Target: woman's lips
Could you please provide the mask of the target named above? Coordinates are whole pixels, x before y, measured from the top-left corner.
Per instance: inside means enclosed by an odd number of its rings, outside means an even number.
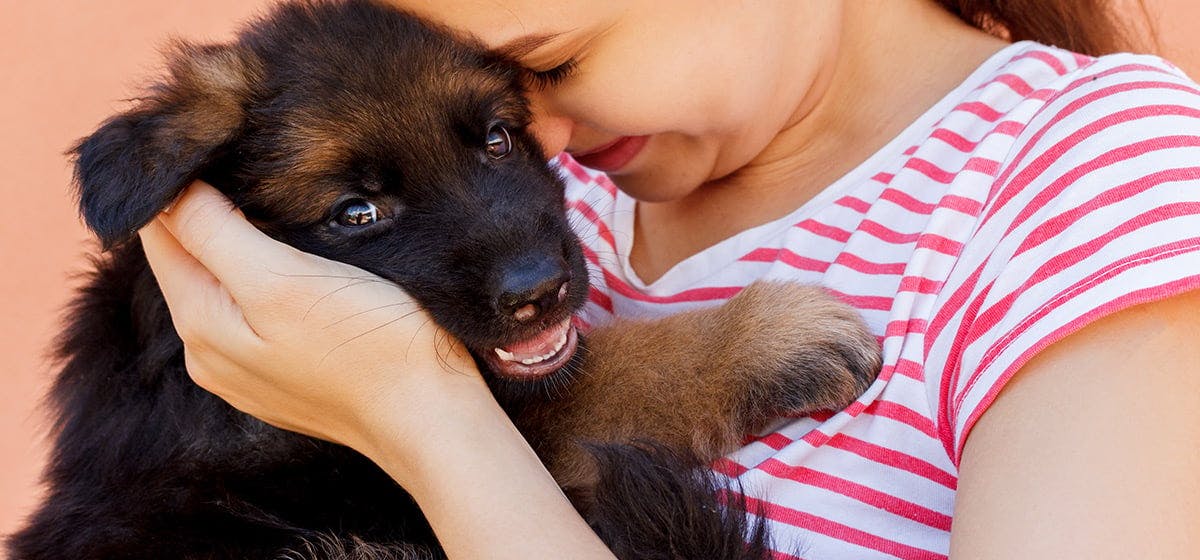
[[[609,173],[617,171],[623,167],[639,153],[646,143],[648,136],[624,136],[609,143],[581,153],[573,153],[572,157],[580,164],[586,167]]]

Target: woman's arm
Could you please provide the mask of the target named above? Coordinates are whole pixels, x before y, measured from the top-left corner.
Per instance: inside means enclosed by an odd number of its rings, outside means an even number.
[[[188,370],[197,383],[239,408],[272,424],[350,446],[374,460],[415,496],[451,558],[613,558],[572,507],[491,395],[466,351],[433,323],[402,290],[360,269],[303,253],[268,238],[253,227],[215,189],[200,183],[193,185],[173,207],[140,232],[142,241],[184,343]]]
[[[1022,368],[974,427],[963,450],[952,532],[951,558],[1089,559],[1121,558],[1192,559],[1200,552],[1200,293],[1193,293],[1120,311],[1093,324],[1046,349]]]
[[[431,447],[412,454],[386,436],[369,456],[391,473],[393,465],[403,465],[410,483],[405,486],[418,502],[450,558],[476,559],[489,558],[523,559],[536,558],[609,559],[613,557],[565,498],[554,480],[484,387],[484,391],[463,391],[453,405],[458,418],[438,424],[429,434]],[[382,421],[381,425],[410,423],[411,419],[401,415],[390,421]]]

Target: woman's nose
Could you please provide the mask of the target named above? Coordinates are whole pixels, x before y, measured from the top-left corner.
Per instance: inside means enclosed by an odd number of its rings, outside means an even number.
[[[533,119],[529,130],[534,135],[541,145],[547,159],[555,156],[565,150],[571,138],[574,126],[570,119],[553,110],[553,105],[547,96],[538,92],[532,92],[528,95]]]

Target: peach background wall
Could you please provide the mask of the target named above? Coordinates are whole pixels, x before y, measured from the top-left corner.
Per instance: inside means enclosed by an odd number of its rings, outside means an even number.
[[[86,266],[82,256],[93,249],[78,219],[68,192],[70,169],[63,153],[76,139],[92,130],[103,118],[123,107],[119,100],[131,97],[145,78],[154,74],[159,65],[158,47],[170,33],[190,38],[218,40],[228,36],[236,23],[267,4],[262,0],[135,0],[54,0],[42,1],[0,0],[0,534],[11,533],[36,500],[35,482],[40,468],[45,420],[34,410],[50,369],[44,357],[71,285],[69,276]]]
[[[169,33],[189,38],[217,40],[228,36],[235,23],[260,10],[267,0],[129,0],[117,1],[67,0],[36,2],[0,0],[0,273],[0,536],[13,531],[36,500],[36,480],[44,450],[39,440],[47,424],[35,409],[50,369],[43,355],[56,328],[58,314],[71,288],[70,274],[85,267],[83,255],[92,250],[68,195],[69,166],[62,152],[107,116],[122,107],[120,100],[136,94],[136,86],[155,72],[159,60],[155,49]],[[1166,54],[1196,77],[1200,75],[1200,40],[1191,28],[1200,22],[1200,4],[1194,0],[1146,0],[1152,9],[1170,4],[1174,13],[1159,22]]]

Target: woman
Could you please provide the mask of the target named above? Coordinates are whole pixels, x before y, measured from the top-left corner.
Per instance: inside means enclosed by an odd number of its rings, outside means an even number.
[[[1155,58],[1121,55],[1097,59],[1033,43],[1010,44],[963,22],[974,21],[1015,39],[1036,38],[1095,53],[1120,45],[1120,38],[1090,2],[1036,2],[1008,14],[985,2],[909,0],[739,3],[542,1],[464,2],[397,0],[398,4],[513,56],[529,69],[536,132],[550,155],[564,150],[610,179],[563,156],[571,207],[604,275],[584,317],[594,323],[616,313],[661,313],[712,302],[705,294],[765,276],[823,283],[859,307],[882,341],[885,366],[879,379],[854,406],[828,417],[791,419],[716,466],[743,481],[752,504],[763,504],[780,550],[802,549],[805,558],[1192,558],[1200,527],[1200,410],[1188,398],[1200,389],[1199,331],[1200,204],[1200,88]],[[422,316],[372,332],[339,317],[407,299],[400,291],[373,283],[350,290],[322,277],[363,273],[283,247],[255,231],[208,187],[198,184],[141,235],[187,346],[188,367],[197,382],[268,422],[353,446],[377,462],[417,498],[452,558],[610,558],[572,509],[490,396],[461,347],[446,347]]]

